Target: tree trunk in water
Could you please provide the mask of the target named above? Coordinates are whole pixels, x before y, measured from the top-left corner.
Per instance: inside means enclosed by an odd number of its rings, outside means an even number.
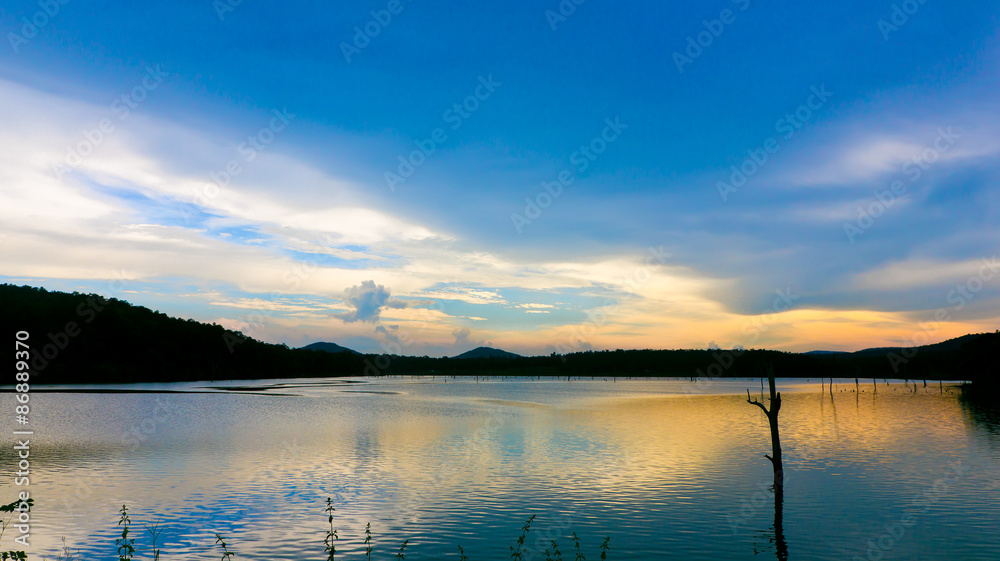
[[[774,526],[775,538],[776,558],[780,561],[787,561],[788,557],[788,548],[783,531],[783,486],[777,482],[774,487]]]
[[[782,456],[778,423],[778,415],[781,405],[781,400],[780,393],[776,393],[773,369],[769,369],[769,380],[770,408],[767,413],[770,427],[772,446],[772,457],[770,457],[774,471],[776,485],[781,483],[782,479]]]
[[[780,392],[776,392],[773,367],[767,366],[769,396],[770,400],[769,407],[751,397],[747,389],[747,402],[758,406],[763,410],[769,421],[772,447],[772,455],[764,455],[771,461],[774,475],[773,485],[774,497],[774,525],[776,556],[779,561],[788,561],[788,548],[784,538],[783,527],[783,475],[782,456],[778,423],[778,416],[781,405],[781,399]]]
[[[748,392],[747,402],[756,405],[762,409],[767,417],[769,422],[772,447],[772,455],[764,455],[771,461],[773,469],[775,485],[781,485],[783,479],[782,460],[778,422],[778,416],[781,405],[781,399],[780,392],[776,392],[773,367],[768,366],[768,376],[769,396],[770,400],[769,407],[760,402],[755,399],[751,399]]]

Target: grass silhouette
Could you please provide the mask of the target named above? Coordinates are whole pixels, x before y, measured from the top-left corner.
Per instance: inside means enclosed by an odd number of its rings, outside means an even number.
[[[162,552],[156,544],[160,534],[159,522],[149,525],[141,523],[152,537],[151,552],[139,555],[134,538],[130,536],[132,522],[125,504],[119,511],[119,520],[117,525],[121,527],[121,533],[114,543],[119,561],[132,561],[136,559],[149,559],[160,561]],[[326,531],[323,548],[327,561],[335,561],[336,543],[339,538],[335,525],[334,508],[332,498],[327,498],[324,512],[327,516],[329,527]],[[532,558],[525,547],[525,541],[536,515],[531,515],[523,525],[514,545],[510,546],[510,556],[513,561],[525,561]],[[215,532],[215,544],[220,548],[222,561],[230,561],[239,556],[231,545],[223,535]],[[370,521],[366,526],[364,543],[366,560],[371,561],[374,548]],[[556,540],[550,540],[551,548],[544,551],[546,561],[562,561]],[[64,550],[54,561],[78,561],[81,557],[70,552],[63,538]],[[575,561],[585,561],[580,544],[580,539],[574,531],[572,537],[575,553]],[[601,561],[606,561],[611,537],[606,537],[599,548]],[[404,555],[409,543],[409,539],[404,539],[394,557],[400,561],[404,561]],[[3,554],[2,559],[26,559],[23,552],[11,552]],[[459,561],[472,561],[462,546],[458,545]]]

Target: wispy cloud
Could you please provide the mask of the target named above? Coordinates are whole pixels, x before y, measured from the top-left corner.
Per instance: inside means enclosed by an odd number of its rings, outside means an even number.
[[[467,350],[470,348],[492,345],[489,341],[473,338],[471,329],[466,327],[462,327],[452,331],[452,335],[455,337],[454,346],[457,350]]]
[[[658,53],[672,52],[695,20],[651,4],[645,19],[665,22],[641,52],[612,41],[600,57],[577,57],[556,68],[536,56],[552,46],[535,33],[513,39],[491,29],[463,26],[440,5],[411,14],[424,36],[451,36],[471,57],[451,57],[444,42],[409,46],[407,33],[364,53],[364,64],[344,64],[339,50],[317,50],[310,38],[348,20],[336,5],[320,7],[293,28],[273,26],[274,40],[249,57],[205,57],[201,46],[133,29],[108,28],[83,12],[59,22],[60,34],[39,34],[21,56],[0,55],[0,173],[3,275],[48,286],[95,289],[126,273],[135,302],[226,325],[252,327],[268,341],[348,340],[367,352],[406,336],[408,353],[450,353],[456,346],[489,340],[515,350],[545,352],[585,330],[592,348],[726,345],[739,341],[742,326],[768,309],[776,291],[794,285],[802,298],[794,310],[779,314],[757,343],[792,348],[869,345],[900,334],[998,246],[1000,123],[996,93],[997,39],[993,6],[941,3],[940,14],[885,40],[858,35],[854,8],[821,13],[806,5],[802,16],[826,25],[802,29],[762,18],[759,41],[746,37],[745,49],[719,49],[680,75],[649,78]],[[239,44],[247,29],[153,5],[158,25]],[[477,76],[500,71],[514,60],[521,76],[478,104],[474,117],[448,121],[441,111],[466,101]],[[578,32],[559,38],[566,48],[584,53],[609,22],[633,27],[632,14],[596,4],[594,17],[572,22]],[[749,158],[758,169],[727,205],[718,204],[717,172]],[[986,287],[947,329],[962,330],[1000,318]],[[113,106],[148,76],[145,59],[164,76],[127,115]],[[400,155],[427,161],[393,192],[385,187],[384,171],[397,168]],[[818,43],[837,53],[872,50],[848,65],[821,64],[795,53],[813,53]],[[535,10],[517,1],[501,10],[479,3],[462,15],[487,21]],[[630,127],[612,149],[591,127],[613,113]],[[796,130],[759,166],[761,140],[775,135],[777,121]],[[876,193],[898,178],[909,183],[889,208],[879,209]],[[106,57],[84,57],[93,44],[127,45],[112,65]],[[836,92],[819,110],[803,96],[814,83]],[[510,226],[510,215],[535,213],[545,213],[519,236]],[[754,77],[753,89],[725,87],[732,75]],[[939,137],[949,129],[961,136],[945,150]],[[848,242],[842,225],[868,224]],[[559,197],[539,196],[560,176]],[[245,320],[258,309],[269,310],[265,322]],[[448,139],[428,143],[427,134],[440,128]],[[605,86],[593,87],[594,75],[610,76]],[[658,262],[651,247],[671,256]],[[883,216],[869,224],[869,210]]]
[[[1000,152],[1000,135],[995,114],[985,113],[979,116],[967,115],[941,115],[930,121],[918,123],[885,124],[885,131],[870,130],[868,126],[844,126],[841,131],[830,130],[824,137],[816,138],[808,153],[800,150],[797,155],[801,158],[780,175],[780,180],[797,187],[868,187],[872,182],[903,177],[915,170],[926,170],[929,166],[946,167],[990,157]]]

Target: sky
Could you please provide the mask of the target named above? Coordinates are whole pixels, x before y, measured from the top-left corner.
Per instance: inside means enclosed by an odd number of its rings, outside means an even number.
[[[996,3],[886,0],[781,5],[753,0],[686,2],[368,0],[348,3],[205,0],[164,3],[8,0],[0,8],[0,252],[0,282],[103,294],[179,317],[221,324],[262,340],[294,347],[327,340],[364,352],[450,356],[483,344],[529,355],[620,348],[768,348],[792,351],[920,344],[1000,328],[1000,46]]]

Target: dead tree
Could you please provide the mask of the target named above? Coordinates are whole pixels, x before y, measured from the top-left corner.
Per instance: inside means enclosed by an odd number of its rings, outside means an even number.
[[[771,461],[773,469],[775,482],[776,486],[781,485],[783,480],[782,458],[778,425],[778,416],[781,405],[781,399],[780,392],[776,392],[773,367],[769,365],[767,368],[769,391],[769,407],[760,402],[756,398],[751,398],[747,389],[747,402],[760,407],[768,418],[770,429],[772,448],[772,455],[765,454],[766,458]]]

